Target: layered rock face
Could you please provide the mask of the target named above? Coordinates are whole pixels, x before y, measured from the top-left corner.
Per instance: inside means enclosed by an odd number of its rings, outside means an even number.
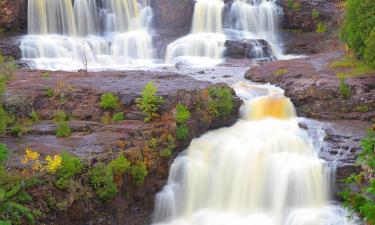
[[[27,27],[27,0],[0,0],[0,28],[4,31],[25,31]]]
[[[99,161],[107,162],[123,154],[133,163],[141,159],[146,163],[149,174],[146,178],[144,184],[139,186],[133,184],[129,174],[123,176],[117,197],[105,203],[99,200],[93,192],[87,200],[70,202],[65,210],[51,210],[46,203],[46,193],[54,193],[56,201],[63,201],[73,194],[68,192],[45,190],[45,186],[38,187],[33,192],[33,199],[35,206],[40,207],[47,215],[41,219],[40,224],[74,224],[78,225],[89,224],[129,224],[138,225],[150,223],[155,195],[165,183],[171,161],[190,143],[191,139],[200,135],[211,129],[232,124],[236,121],[240,101],[235,99],[234,109],[230,116],[223,118],[216,118],[211,113],[208,105],[209,89],[215,87],[222,87],[226,85],[197,81],[187,76],[171,73],[133,71],[119,72],[104,72],[90,73],[86,77],[84,72],[80,73],[58,72],[48,72],[48,76],[41,71],[19,70],[9,84],[3,103],[4,108],[18,117],[28,117],[34,109],[39,115],[40,121],[27,127],[22,137],[0,136],[0,143],[6,143],[11,151],[11,158],[8,166],[14,168],[21,168],[20,160],[27,146],[36,151],[40,152],[42,156],[60,153],[65,150],[81,158],[88,167]],[[135,99],[140,96],[143,88],[150,80],[158,87],[158,95],[166,99],[160,109],[160,117],[149,123],[143,121],[144,115],[136,106]],[[189,130],[188,138],[181,140],[176,140],[176,147],[173,151],[171,157],[161,157],[160,152],[166,147],[168,134],[175,138],[176,130],[176,103],[184,104],[189,110],[192,116],[187,123]],[[107,92],[113,92],[121,102],[120,111],[125,112],[125,121],[104,123],[103,119],[107,114],[112,115],[111,110],[103,110],[100,106],[100,95]],[[53,118],[58,110],[64,111],[71,118],[68,123],[73,132],[71,136],[66,138],[56,138],[55,133],[57,126]],[[53,89],[56,95],[48,97],[44,92],[49,88]],[[150,147],[150,141],[153,137],[158,140],[157,147]]]

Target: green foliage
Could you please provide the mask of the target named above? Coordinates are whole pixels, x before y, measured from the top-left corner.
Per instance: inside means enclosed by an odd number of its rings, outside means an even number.
[[[12,124],[12,119],[4,109],[0,106],[0,134],[3,134],[5,131],[7,127],[11,122]]]
[[[56,130],[56,136],[59,137],[66,137],[70,136],[72,132],[71,129],[66,121],[62,122],[60,122],[59,121],[58,126]]]
[[[362,60],[357,59],[356,57],[349,53],[347,53],[342,59],[333,61],[329,65],[330,68],[341,69],[347,69],[348,71],[346,72],[348,76],[359,76],[368,74],[375,73],[375,70],[374,70],[370,67]]]
[[[370,34],[366,42],[366,46],[364,54],[364,59],[367,64],[372,68],[375,69],[375,26],[374,29]]]
[[[233,112],[234,108],[234,103],[232,93],[229,87],[215,87],[209,89],[209,94],[210,98],[208,102],[209,109],[211,113],[212,114],[216,117],[223,118],[230,115]]]
[[[112,94],[114,93],[103,93],[101,97],[100,105],[102,109],[106,109],[111,110],[115,109],[119,107],[119,101],[117,97]]]
[[[365,113],[370,111],[371,110],[369,106],[365,104],[359,104],[361,105],[357,105],[355,108],[356,111]]]
[[[177,112],[176,117],[176,122],[180,124],[185,123],[190,119],[191,115],[188,109],[185,105],[179,103],[179,104],[176,105]]]
[[[172,153],[176,146],[175,139],[169,134],[167,138],[166,147],[160,152],[160,156],[164,158],[169,158],[172,154]]]
[[[117,189],[112,172],[104,163],[99,163],[89,171],[89,174],[90,182],[94,189],[97,195],[104,201],[106,201],[116,196],[117,192]]]
[[[341,95],[345,98],[349,98],[351,96],[351,92],[349,86],[347,84],[344,76],[339,76],[339,82],[340,80],[339,86],[339,90]]]
[[[158,146],[158,139],[153,137],[153,138],[150,139],[149,143],[149,147],[152,149],[156,149]]]
[[[50,77],[49,76],[49,73],[47,72],[42,72],[41,75],[41,77],[46,78]]]
[[[101,119],[102,123],[105,124],[110,124],[112,120],[112,119],[109,113],[107,112],[105,113],[104,114]]]
[[[89,171],[90,182],[94,189],[97,195],[104,201],[106,201],[116,196],[118,191],[115,180],[116,175],[117,177],[129,170],[130,166],[130,162],[122,155],[115,159],[106,165],[103,163],[99,163]]]
[[[34,110],[33,109],[30,115],[31,121],[34,122],[38,122],[39,121],[39,117],[38,113]]]
[[[319,18],[320,14],[319,11],[314,8],[313,7],[311,14],[313,19],[315,19]]]
[[[21,137],[23,133],[23,129],[24,130],[22,126],[19,124],[15,124],[12,128],[11,126],[10,133],[11,135],[15,137]]]
[[[44,93],[47,97],[51,98],[55,96],[55,92],[52,88],[49,88],[45,89]]]
[[[0,164],[4,163],[8,158],[9,151],[8,150],[7,146],[4,144],[0,143]]]
[[[148,174],[147,168],[144,162],[137,162],[136,164],[131,166],[130,172],[132,176],[133,183],[138,186],[143,184],[144,180],[144,179]]]
[[[189,136],[189,127],[187,125],[183,124],[177,126],[176,135],[177,140],[184,140],[188,138]]]
[[[0,54],[0,80],[5,81],[5,82],[9,81],[13,78],[15,70],[17,69],[17,65],[15,63],[14,59],[11,57],[5,57]]]
[[[273,75],[277,76],[281,76],[287,74],[289,72],[288,69],[284,68],[281,68],[273,72]]]
[[[375,1],[371,0],[346,0],[346,14],[344,22],[342,28],[341,33],[341,37],[357,55],[361,58],[363,58],[366,52],[371,55],[375,50],[374,45],[370,42],[373,42],[373,38],[371,41],[371,35],[375,28]],[[374,65],[373,57],[368,55],[368,61],[369,65]]]
[[[27,194],[25,190],[26,186],[24,182],[19,182],[9,187],[11,188],[6,189],[0,186],[0,223],[7,224],[34,224],[34,215],[33,211],[23,204],[33,201],[32,200],[31,196]]]
[[[79,158],[64,151],[61,156],[62,156],[61,167],[57,170],[56,174],[57,178],[55,182],[56,187],[63,190],[64,189],[68,189],[73,178],[81,173],[83,168],[83,165]]]
[[[157,91],[157,87],[155,87],[152,81],[148,83],[147,83],[142,92],[141,97],[142,98],[137,98],[136,101],[138,108],[145,114],[145,118],[144,120],[145,122],[149,122],[154,118],[158,116],[158,113],[160,105],[164,102],[163,98],[159,96],[155,96],[155,95]]]
[[[119,112],[115,114],[114,114],[112,118],[112,119],[114,122],[118,122],[124,120],[124,113],[123,112]]]
[[[373,129],[371,132],[370,130],[367,137],[361,141],[361,146],[363,150],[359,155],[357,162],[359,164],[362,166],[363,170],[360,174],[353,174],[344,180],[347,184],[358,186],[360,190],[355,192],[349,189],[347,189],[340,193],[341,196],[344,200],[344,206],[348,208],[352,212],[357,212],[364,220],[368,224],[375,224],[375,178],[371,174],[374,174],[375,170],[375,133]],[[370,174],[369,176],[365,174]]]
[[[328,29],[326,24],[322,22],[320,22],[317,24],[316,31],[318,33],[326,33]]]
[[[69,120],[69,118],[65,112],[60,110],[59,110],[55,113],[54,120],[57,122],[64,122]]]

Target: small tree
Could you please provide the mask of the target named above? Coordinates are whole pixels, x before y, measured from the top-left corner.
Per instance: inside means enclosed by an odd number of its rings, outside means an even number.
[[[149,122],[154,118],[158,116],[157,111],[158,113],[160,105],[164,102],[163,98],[159,96],[155,96],[157,89],[153,83],[152,81],[148,83],[147,83],[143,90],[141,95],[142,97],[141,98],[137,98],[136,101],[138,108],[145,114],[145,118],[144,120],[145,122]]]

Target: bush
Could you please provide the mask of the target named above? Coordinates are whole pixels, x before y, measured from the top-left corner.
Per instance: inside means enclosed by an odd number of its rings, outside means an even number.
[[[358,158],[357,163],[361,165],[363,169],[361,173],[357,174],[353,174],[346,179],[345,182],[350,185],[359,187],[359,189],[355,192],[348,188],[339,194],[344,198],[344,206],[352,212],[358,213],[364,220],[366,224],[375,224],[375,179],[372,175],[374,174],[375,170],[375,131],[373,130],[369,132],[367,137],[361,141],[361,147],[363,151],[360,153]]]
[[[118,122],[124,120],[124,113],[122,112],[118,112],[120,113],[117,113],[113,115],[112,119],[114,122]]]
[[[0,164],[4,163],[8,158],[9,151],[8,150],[6,145],[4,144],[0,144]]]
[[[320,22],[317,24],[316,31],[318,33],[326,33],[327,31],[327,25],[322,22]]]
[[[147,122],[151,121],[154,118],[158,116],[157,111],[158,113],[160,105],[164,102],[163,97],[155,96],[157,89],[154,85],[153,82],[149,82],[144,88],[141,95],[141,98],[137,98],[136,101],[138,108],[145,114],[145,118],[144,121]]]
[[[313,7],[311,14],[312,14],[312,18],[315,19],[319,18],[320,14],[319,11],[314,8]]]
[[[372,68],[375,69],[375,26],[374,29],[369,36],[366,42],[366,46],[364,54],[364,59],[367,64]]]
[[[152,149],[156,149],[158,146],[158,139],[153,137],[153,138],[150,139],[149,143],[149,147]]]
[[[21,125],[17,124],[15,124],[10,130],[10,134],[15,137],[21,137],[23,133],[23,127]]]
[[[47,88],[44,92],[44,93],[47,97],[52,98],[55,94],[54,90],[51,88]]]
[[[82,172],[83,166],[79,158],[64,151],[61,156],[62,158],[61,165],[57,171],[56,173],[57,177],[57,181],[56,179],[55,184],[59,189],[68,189],[70,185],[71,180]]]
[[[115,109],[119,107],[119,102],[118,98],[111,93],[103,93],[101,97],[100,105],[102,109],[108,109],[110,110]]]
[[[7,127],[12,121],[11,117],[8,114],[0,105],[0,134],[3,134],[5,131]]]
[[[185,105],[179,103],[176,107],[177,111],[176,118],[176,122],[180,124],[185,123],[190,119],[191,115],[188,109]]]
[[[372,40],[369,40],[370,34],[374,31],[375,25],[375,1],[371,0],[347,0],[345,5],[346,7],[346,14],[344,22],[342,27],[341,34],[341,39],[345,41],[355,52],[360,58],[364,57],[367,47],[368,48],[367,52],[374,52],[375,50],[370,48],[374,46],[366,44]],[[373,61],[369,63],[373,66]],[[369,60],[372,58],[370,56]]]
[[[130,162],[126,159],[124,155],[120,155],[119,157],[111,161],[108,165],[111,170],[112,170],[113,174],[122,174],[129,170],[130,166]]]
[[[176,135],[177,140],[184,140],[188,138],[189,134],[189,128],[187,125],[183,124],[182,124],[177,126]]]
[[[56,136],[59,137],[66,137],[70,136],[72,131],[71,130],[67,122],[65,121],[63,122],[59,122],[58,125],[56,132]]]
[[[340,82],[339,87],[340,94],[345,98],[349,98],[351,96],[351,92],[349,87],[346,83],[345,78],[344,76],[340,76],[339,78]]]
[[[172,154],[172,153],[176,146],[175,141],[175,139],[169,134],[167,138],[167,142],[166,142],[167,144],[165,148],[160,152],[160,156],[164,158],[169,158]]]
[[[211,113],[212,114],[216,117],[218,117],[222,118],[230,115],[233,111],[234,107],[234,103],[232,94],[231,90],[227,87],[215,87],[209,89],[209,96],[210,98],[208,102],[209,109]]]
[[[59,110],[55,113],[54,120],[57,122],[64,122],[69,120],[68,116],[67,115],[64,111]]]
[[[117,192],[117,189],[111,169],[110,169],[102,163],[99,163],[89,171],[89,174],[90,182],[94,189],[97,195],[104,201],[106,201],[116,196]]]
[[[38,113],[34,110],[33,109],[30,115],[31,121],[34,122],[38,122],[39,121],[39,117]]]
[[[130,171],[132,176],[133,183],[138,186],[143,184],[144,180],[144,179],[148,174],[147,168],[144,162],[139,162],[132,166]]]

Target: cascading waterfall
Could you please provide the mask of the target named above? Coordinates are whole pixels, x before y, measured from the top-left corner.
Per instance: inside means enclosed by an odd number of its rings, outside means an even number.
[[[280,89],[274,88],[266,90],[261,87],[243,83],[234,86],[238,95],[244,98],[245,103],[241,111],[241,120],[231,127],[212,131],[192,141],[186,152],[176,158],[170,169],[168,183],[156,197],[154,217],[154,224],[187,225],[335,225],[349,225],[354,223],[346,219],[347,212],[340,207],[329,203],[330,168],[318,157],[318,153],[306,131],[299,127],[291,101],[285,97]]]
[[[283,55],[280,40],[278,37],[278,27],[283,13],[281,8],[276,3],[277,0],[235,0],[232,5],[230,11],[230,24],[228,34],[236,38],[255,39],[255,40],[260,39],[266,40],[271,47],[273,55],[278,59],[289,58],[289,56]],[[257,57],[262,58],[261,53]]]
[[[32,67],[39,69],[58,70],[74,70],[83,69],[85,64],[91,69],[120,68],[127,65],[148,65],[152,64],[153,53],[152,38],[148,31],[152,13],[148,0],[75,0],[73,5],[72,0],[28,0],[28,27],[29,35],[23,37],[20,46],[22,53],[22,58],[30,63]]]
[[[222,16],[224,5],[223,0],[198,0],[195,5],[192,26],[191,34],[181,38],[168,45],[165,59],[166,63],[175,63],[181,61],[186,61],[193,64],[217,64],[220,60],[224,51],[224,46],[226,38],[224,34],[223,35]]]

